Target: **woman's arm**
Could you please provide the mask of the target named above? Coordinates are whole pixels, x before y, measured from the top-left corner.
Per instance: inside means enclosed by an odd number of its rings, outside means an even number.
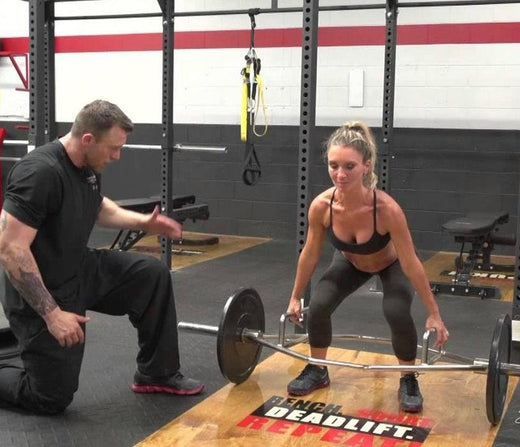
[[[296,274],[287,312],[295,314],[291,319],[294,323],[298,324],[301,317],[301,297],[312,276],[321,256],[323,241],[324,241],[326,229],[323,222],[324,218],[324,213],[327,209],[326,204],[322,198],[319,196],[313,200],[309,209],[309,221],[306,241],[303,249],[299,256]]]

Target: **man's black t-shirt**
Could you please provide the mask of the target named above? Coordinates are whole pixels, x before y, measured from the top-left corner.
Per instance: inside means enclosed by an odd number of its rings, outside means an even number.
[[[99,189],[98,179],[92,170],[77,168],[72,162],[60,141],[56,140],[32,151],[14,166],[9,175],[3,208],[9,213],[25,224],[38,230],[31,249],[41,273],[45,285],[53,295],[65,296],[77,288],[81,264],[87,248],[87,243],[96,219],[102,199]]]

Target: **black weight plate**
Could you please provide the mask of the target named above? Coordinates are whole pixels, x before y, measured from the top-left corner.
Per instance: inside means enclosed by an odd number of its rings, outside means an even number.
[[[500,422],[504,408],[508,384],[508,375],[501,372],[501,363],[510,363],[511,339],[512,335],[511,328],[511,320],[508,314],[498,317],[494,330],[491,344],[486,387],[486,409],[489,422],[494,425]]]
[[[246,380],[252,373],[258,362],[262,346],[255,342],[240,339],[243,328],[264,332],[265,328],[265,316],[262,302],[256,290],[249,288],[238,289],[227,301],[221,319],[217,336],[217,357],[221,373],[231,382],[238,384]]]

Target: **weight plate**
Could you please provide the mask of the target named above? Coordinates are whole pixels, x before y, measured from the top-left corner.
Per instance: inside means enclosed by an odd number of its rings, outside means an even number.
[[[508,375],[501,372],[501,363],[509,363],[511,351],[511,339],[512,335],[511,328],[511,320],[508,314],[498,317],[493,334],[490,351],[486,389],[486,409],[489,422],[494,425],[500,422],[504,408],[508,384]]]
[[[229,381],[238,384],[246,380],[252,373],[258,362],[262,346],[254,341],[242,340],[241,335],[244,328],[263,332],[265,328],[265,316],[262,302],[256,290],[249,288],[242,288],[229,297],[224,308],[217,335],[217,357],[219,366],[222,373]]]

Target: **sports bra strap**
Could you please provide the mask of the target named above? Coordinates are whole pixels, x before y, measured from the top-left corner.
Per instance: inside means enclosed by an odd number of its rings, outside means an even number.
[[[373,209],[373,227],[375,233],[376,231],[376,206],[377,208],[376,199],[376,191],[374,188],[373,193],[373,198],[374,202]]]

